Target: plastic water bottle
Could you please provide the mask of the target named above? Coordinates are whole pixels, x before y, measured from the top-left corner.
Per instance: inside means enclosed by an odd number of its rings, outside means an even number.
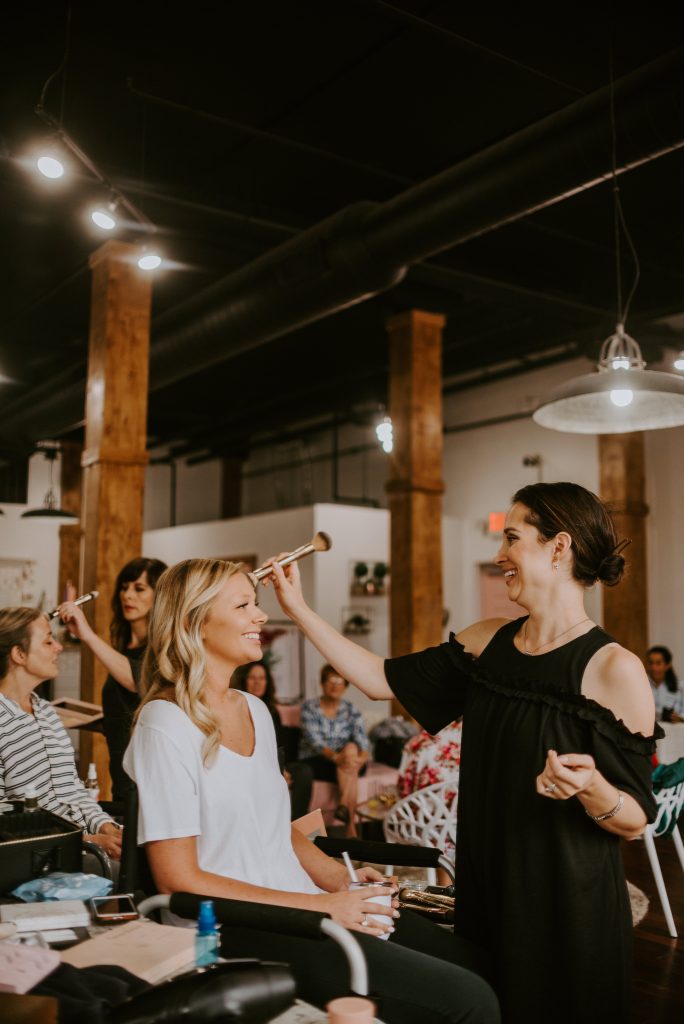
[[[84,784],[89,796],[96,802],[98,802],[100,791],[99,782],[97,777],[96,764],[92,762],[89,764],[87,776]]]
[[[219,958],[219,931],[216,919],[213,900],[203,900],[200,905],[200,911],[197,922],[195,949],[196,954],[195,959],[196,967],[206,967],[217,963]]]

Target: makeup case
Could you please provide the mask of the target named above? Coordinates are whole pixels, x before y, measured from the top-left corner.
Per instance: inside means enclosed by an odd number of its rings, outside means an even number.
[[[12,810],[0,814],[0,894],[6,896],[18,885],[31,879],[56,871],[73,872],[82,871],[82,829],[73,823],[42,809],[29,811],[24,810],[22,802],[15,802]]]

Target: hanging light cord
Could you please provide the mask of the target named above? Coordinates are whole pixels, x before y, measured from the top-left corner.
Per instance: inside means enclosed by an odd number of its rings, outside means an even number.
[[[60,99],[60,108],[58,124],[59,129],[62,129],[65,104],[66,88],[66,69],[69,55],[71,32],[71,2],[67,6],[67,12],[65,32],[65,41],[62,59],[58,67],[48,78],[42,88],[36,111],[44,109],[46,95],[50,86],[55,79],[62,75],[62,85]]]
[[[112,184],[63,127],[66,87],[66,69],[69,55],[71,34],[71,3],[67,10],[67,20],[65,34],[65,45],[62,59],[58,67],[48,78],[42,88],[35,112],[40,119],[54,130],[56,134],[93,176],[109,193],[112,200],[119,203],[143,226],[152,234],[157,231],[157,227],[145,213]],[[45,99],[50,86],[62,74],[59,118],[56,118],[45,109]]]
[[[640,264],[636,250],[625,220],[617,172],[617,142],[614,89],[613,48],[611,39],[609,50],[609,79],[611,138],[611,167],[613,194],[614,222],[614,234],[616,269],[617,305],[617,319],[619,324],[624,326],[628,317],[630,307],[640,279]],[[623,233],[634,262],[635,270],[633,282],[624,306],[622,297],[621,238],[621,233]]]

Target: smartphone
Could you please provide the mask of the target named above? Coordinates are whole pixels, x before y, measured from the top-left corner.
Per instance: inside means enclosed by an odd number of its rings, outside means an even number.
[[[112,896],[94,897],[90,900],[92,916],[95,923],[107,924],[109,925],[137,920],[140,916],[136,908],[131,894],[124,894]]]

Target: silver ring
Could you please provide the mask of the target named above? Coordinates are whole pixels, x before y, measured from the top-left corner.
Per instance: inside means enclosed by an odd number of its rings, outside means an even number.
[[[363,928],[368,926],[368,922],[367,915],[364,914],[361,924]]]
[[[546,792],[548,793],[552,793],[557,789],[557,785],[555,783],[551,783],[551,784],[544,787]]]

